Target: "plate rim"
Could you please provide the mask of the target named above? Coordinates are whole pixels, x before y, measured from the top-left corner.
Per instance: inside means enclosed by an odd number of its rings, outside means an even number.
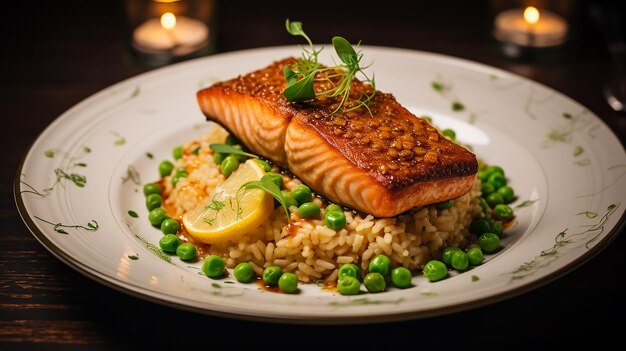
[[[27,228],[44,248],[63,263],[91,280],[130,296],[169,307],[196,313],[220,317],[266,322],[320,325],[349,324],[366,324],[428,318],[473,309],[503,301],[539,288],[575,270],[605,249],[626,227],[626,210],[613,227],[596,245],[589,249],[566,265],[533,281],[501,292],[460,303],[398,313],[388,314],[381,313],[371,314],[372,319],[351,315],[300,316],[296,315],[276,314],[271,316],[261,315],[259,311],[244,313],[203,308],[199,309],[191,305],[173,300],[174,295],[156,290],[151,290],[105,275],[73,258],[52,242],[38,227],[28,213],[20,192],[21,177],[25,161],[30,154],[34,145],[41,137],[75,110],[90,104],[92,100],[96,100],[105,94],[129,83],[147,79],[154,75],[159,75],[171,70],[183,69],[187,66],[219,57],[293,48],[291,45],[262,47],[232,51],[193,59],[151,70],[122,80],[106,87],[81,100],[56,117],[33,139],[21,157],[13,183],[13,195],[19,215]],[[592,112],[597,121],[610,131],[624,149],[624,145],[611,128],[597,115],[585,106],[567,95],[541,83],[503,69],[467,59],[443,54],[404,48],[366,45],[361,48],[368,49],[385,50],[407,54],[417,54],[445,59],[447,63],[469,65],[506,74],[540,86],[560,95]]]

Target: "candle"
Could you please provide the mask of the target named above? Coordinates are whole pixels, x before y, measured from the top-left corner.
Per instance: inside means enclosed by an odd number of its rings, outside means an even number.
[[[565,42],[568,30],[568,25],[566,20],[562,17],[545,9],[540,11],[531,6],[524,10],[520,9],[513,9],[504,11],[496,16],[494,24],[494,36],[499,40],[505,43],[509,43],[521,46],[539,48],[556,46]]]
[[[133,33],[133,46],[138,50],[150,54],[159,54],[175,56],[182,56],[187,55],[196,51],[207,45],[209,32],[208,27],[202,22],[198,20],[184,16],[176,16],[170,12],[166,12],[159,18],[150,19],[138,26]]]

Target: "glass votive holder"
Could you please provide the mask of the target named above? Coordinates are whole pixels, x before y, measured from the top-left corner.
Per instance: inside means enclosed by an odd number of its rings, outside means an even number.
[[[212,53],[215,47],[214,36],[215,0],[125,0],[125,10],[128,28],[128,41],[134,57],[142,64],[153,67],[167,64],[205,55]]]
[[[516,59],[539,60],[548,60],[557,59],[562,56],[568,45],[572,40],[575,28],[578,1],[568,2],[541,0],[525,0],[501,1],[491,0],[493,21],[493,29],[492,34],[499,46],[500,52],[505,56]]]

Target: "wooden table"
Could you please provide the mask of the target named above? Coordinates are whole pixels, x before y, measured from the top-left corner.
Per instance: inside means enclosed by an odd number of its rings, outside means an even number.
[[[1,184],[0,213],[0,349],[67,349],[70,345],[82,349],[143,349],[156,346],[209,348],[216,343],[226,342],[232,346],[247,342],[260,346],[297,347],[310,343],[315,346],[372,344],[379,342],[429,344],[440,347],[455,344],[474,346],[504,345],[503,341],[539,345],[542,339],[562,344],[570,341],[622,339],[617,335],[606,332],[602,324],[614,317],[623,318],[626,285],[623,272],[626,242],[623,232],[597,256],[563,277],[522,295],[482,307],[450,315],[406,322],[357,326],[299,326],[239,321],[185,312],[145,301],[116,291],[81,275],[58,260],[36,241],[22,221],[15,206],[12,186],[19,162],[39,133],[65,110],[101,89],[149,69],[138,65],[129,54],[123,12],[117,1],[64,2],[39,5],[22,4],[12,10],[8,25],[3,23],[4,45],[0,56],[2,121],[5,127],[0,140],[6,163],[0,170]],[[610,73],[610,61],[599,34],[586,18],[586,3],[581,1],[574,42],[558,61],[548,62],[516,61],[502,56],[489,34],[490,20],[488,2],[420,2],[416,12],[388,2],[375,6],[349,0],[332,6],[309,2],[306,8],[294,1],[264,2],[222,1],[219,7],[216,44],[218,52],[266,46],[294,44],[295,40],[284,32],[283,22],[286,17],[303,21],[314,42],[325,42],[331,35],[340,34],[370,45],[394,46],[441,53],[476,61],[516,73],[544,84],[580,102],[601,118],[618,136],[623,144],[626,140],[626,116],[613,112],[604,101],[601,90]],[[297,338],[297,343],[288,346],[290,338]],[[344,341],[328,343],[327,338]]]

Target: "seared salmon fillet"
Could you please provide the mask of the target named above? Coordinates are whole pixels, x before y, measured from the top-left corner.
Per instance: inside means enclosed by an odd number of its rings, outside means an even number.
[[[199,107],[208,120],[219,123],[241,140],[248,149],[288,169],[314,190],[332,201],[378,217],[392,217],[412,208],[456,198],[468,192],[474,184],[478,165],[474,154],[444,137],[424,119],[418,118],[397,102],[393,95],[377,91],[367,107],[360,106],[351,100],[337,112],[338,98],[319,97],[311,101],[296,103],[289,102],[282,93],[286,86],[282,67],[295,62],[295,58],[287,58],[262,69],[227,81],[219,82],[197,92]],[[352,83],[350,93],[356,99],[364,93],[372,93],[372,87],[355,79]],[[327,90],[322,79],[314,88],[318,91]]]

